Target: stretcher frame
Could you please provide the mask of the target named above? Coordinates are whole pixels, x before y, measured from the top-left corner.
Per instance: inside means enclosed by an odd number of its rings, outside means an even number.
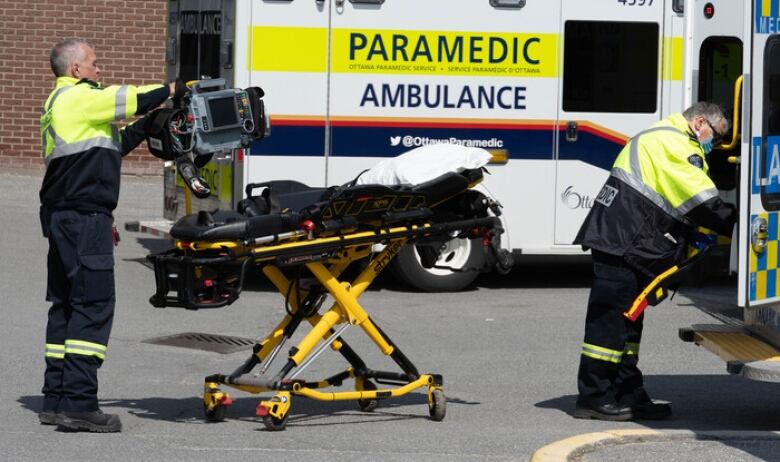
[[[215,261],[241,261],[241,280],[248,262],[257,265],[285,299],[287,313],[265,338],[254,345],[252,355],[230,375],[214,374],[205,378],[203,400],[205,417],[209,421],[224,421],[227,408],[232,402],[231,396],[219,387],[225,386],[253,394],[275,392],[273,396],[260,402],[256,411],[268,430],[284,430],[294,395],[321,401],[356,400],[363,411],[372,411],[380,400],[402,396],[423,387],[427,387],[427,402],[432,421],[441,421],[447,414],[442,375],[429,373],[421,374],[409,359],[373,321],[358,299],[406,243],[424,239],[449,239],[453,236],[475,238],[480,236],[486,249],[495,244],[501,231],[499,218],[488,216],[445,223],[408,224],[313,238],[304,231],[294,231],[281,236],[269,236],[243,241],[177,241],[176,246],[183,256],[156,256],[159,260],[176,259],[180,262],[207,264],[210,258],[198,257],[198,253],[219,251],[221,256],[211,257]],[[382,353],[394,360],[402,372],[372,370],[340,336],[350,326],[359,326]],[[349,365],[345,370],[319,381],[306,381],[297,377],[328,347],[342,355]],[[254,377],[247,375],[260,365],[264,373],[304,320],[311,325],[310,331],[290,350],[287,361],[278,373],[272,376]],[[307,288],[286,276],[279,267],[305,266],[319,284]],[[351,263],[371,255],[375,244],[384,244],[384,249],[372,256],[367,265],[352,281],[344,280],[343,273]],[[341,386],[347,379],[354,379],[355,391],[321,391],[326,388]],[[329,308],[318,314],[327,293],[335,300]],[[388,386],[380,389],[374,382]]]

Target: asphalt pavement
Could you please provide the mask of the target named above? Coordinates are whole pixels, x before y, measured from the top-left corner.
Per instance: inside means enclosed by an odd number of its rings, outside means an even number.
[[[713,323],[713,319],[693,308],[684,294],[648,310],[640,362],[652,397],[673,402],[675,417],[669,421],[612,423],[573,419],[577,369],[590,276],[588,264],[527,264],[506,276],[484,275],[471,290],[450,294],[429,294],[406,291],[388,277],[379,280],[359,299],[375,321],[422,371],[443,374],[448,414],[442,422],[430,421],[424,391],[382,401],[374,413],[361,412],[354,402],[320,402],[294,396],[286,431],[269,433],[254,415],[261,396],[235,391],[226,423],[204,423],[200,396],[205,375],[232,372],[249,355],[248,351],[224,354],[144,343],[146,339],[186,332],[200,332],[252,338],[265,335],[283,316],[283,297],[258,277],[232,306],[211,310],[156,309],[147,302],[154,289],[153,271],[144,263],[145,254],[167,248],[164,240],[123,231],[116,253],[117,306],[106,362],[100,372],[100,403],[104,411],[119,414],[125,427],[120,434],[63,433],[38,423],[47,306],[45,292],[47,243],[41,236],[37,217],[40,174],[0,172],[0,273],[2,280],[0,338],[3,384],[0,391],[0,459],[12,461],[197,461],[223,458],[333,461],[374,460],[407,461],[528,460],[539,447],[579,435],[622,430],[648,431],[659,437],[626,439],[619,444],[597,445],[572,456],[582,460],[771,460],[780,439],[780,395],[777,384],[754,382],[727,375],[724,364],[710,353],[677,339],[677,328],[699,323]],[[116,220],[121,231],[125,221],[159,218],[162,208],[162,178],[124,177]],[[393,369],[393,362],[382,356],[356,327],[345,332],[345,337],[372,368]],[[305,373],[303,379],[321,379],[345,368],[339,356],[327,350]]]

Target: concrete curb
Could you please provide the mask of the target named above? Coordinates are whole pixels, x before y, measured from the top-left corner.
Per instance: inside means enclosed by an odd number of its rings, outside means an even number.
[[[552,443],[537,450],[530,458],[530,462],[554,462],[575,461],[585,454],[609,447],[624,444],[684,440],[707,440],[711,441],[728,440],[777,440],[780,436],[780,432],[760,431],[707,431],[699,432],[688,430],[681,430],[659,431],[648,429],[617,429],[578,435]]]

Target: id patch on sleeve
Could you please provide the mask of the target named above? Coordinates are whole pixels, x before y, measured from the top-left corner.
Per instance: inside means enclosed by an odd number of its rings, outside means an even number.
[[[687,159],[690,164],[700,169],[704,169],[704,163],[703,159],[700,155],[696,154],[692,154]]]
[[[607,207],[611,206],[612,203],[618,194],[618,190],[617,189],[605,184],[599,193],[595,200],[595,202],[599,203]]]

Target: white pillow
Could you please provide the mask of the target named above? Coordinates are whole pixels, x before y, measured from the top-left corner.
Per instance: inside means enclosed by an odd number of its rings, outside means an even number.
[[[492,156],[488,151],[482,148],[469,147],[453,144],[442,143],[419,147],[393,158],[386,159],[362,174],[357,181],[357,185],[368,184],[380,184],[387,185],[410,184],[415,185],[431,180],[447,172],[460,172],[467,169],[475,169],[485,166]]]

